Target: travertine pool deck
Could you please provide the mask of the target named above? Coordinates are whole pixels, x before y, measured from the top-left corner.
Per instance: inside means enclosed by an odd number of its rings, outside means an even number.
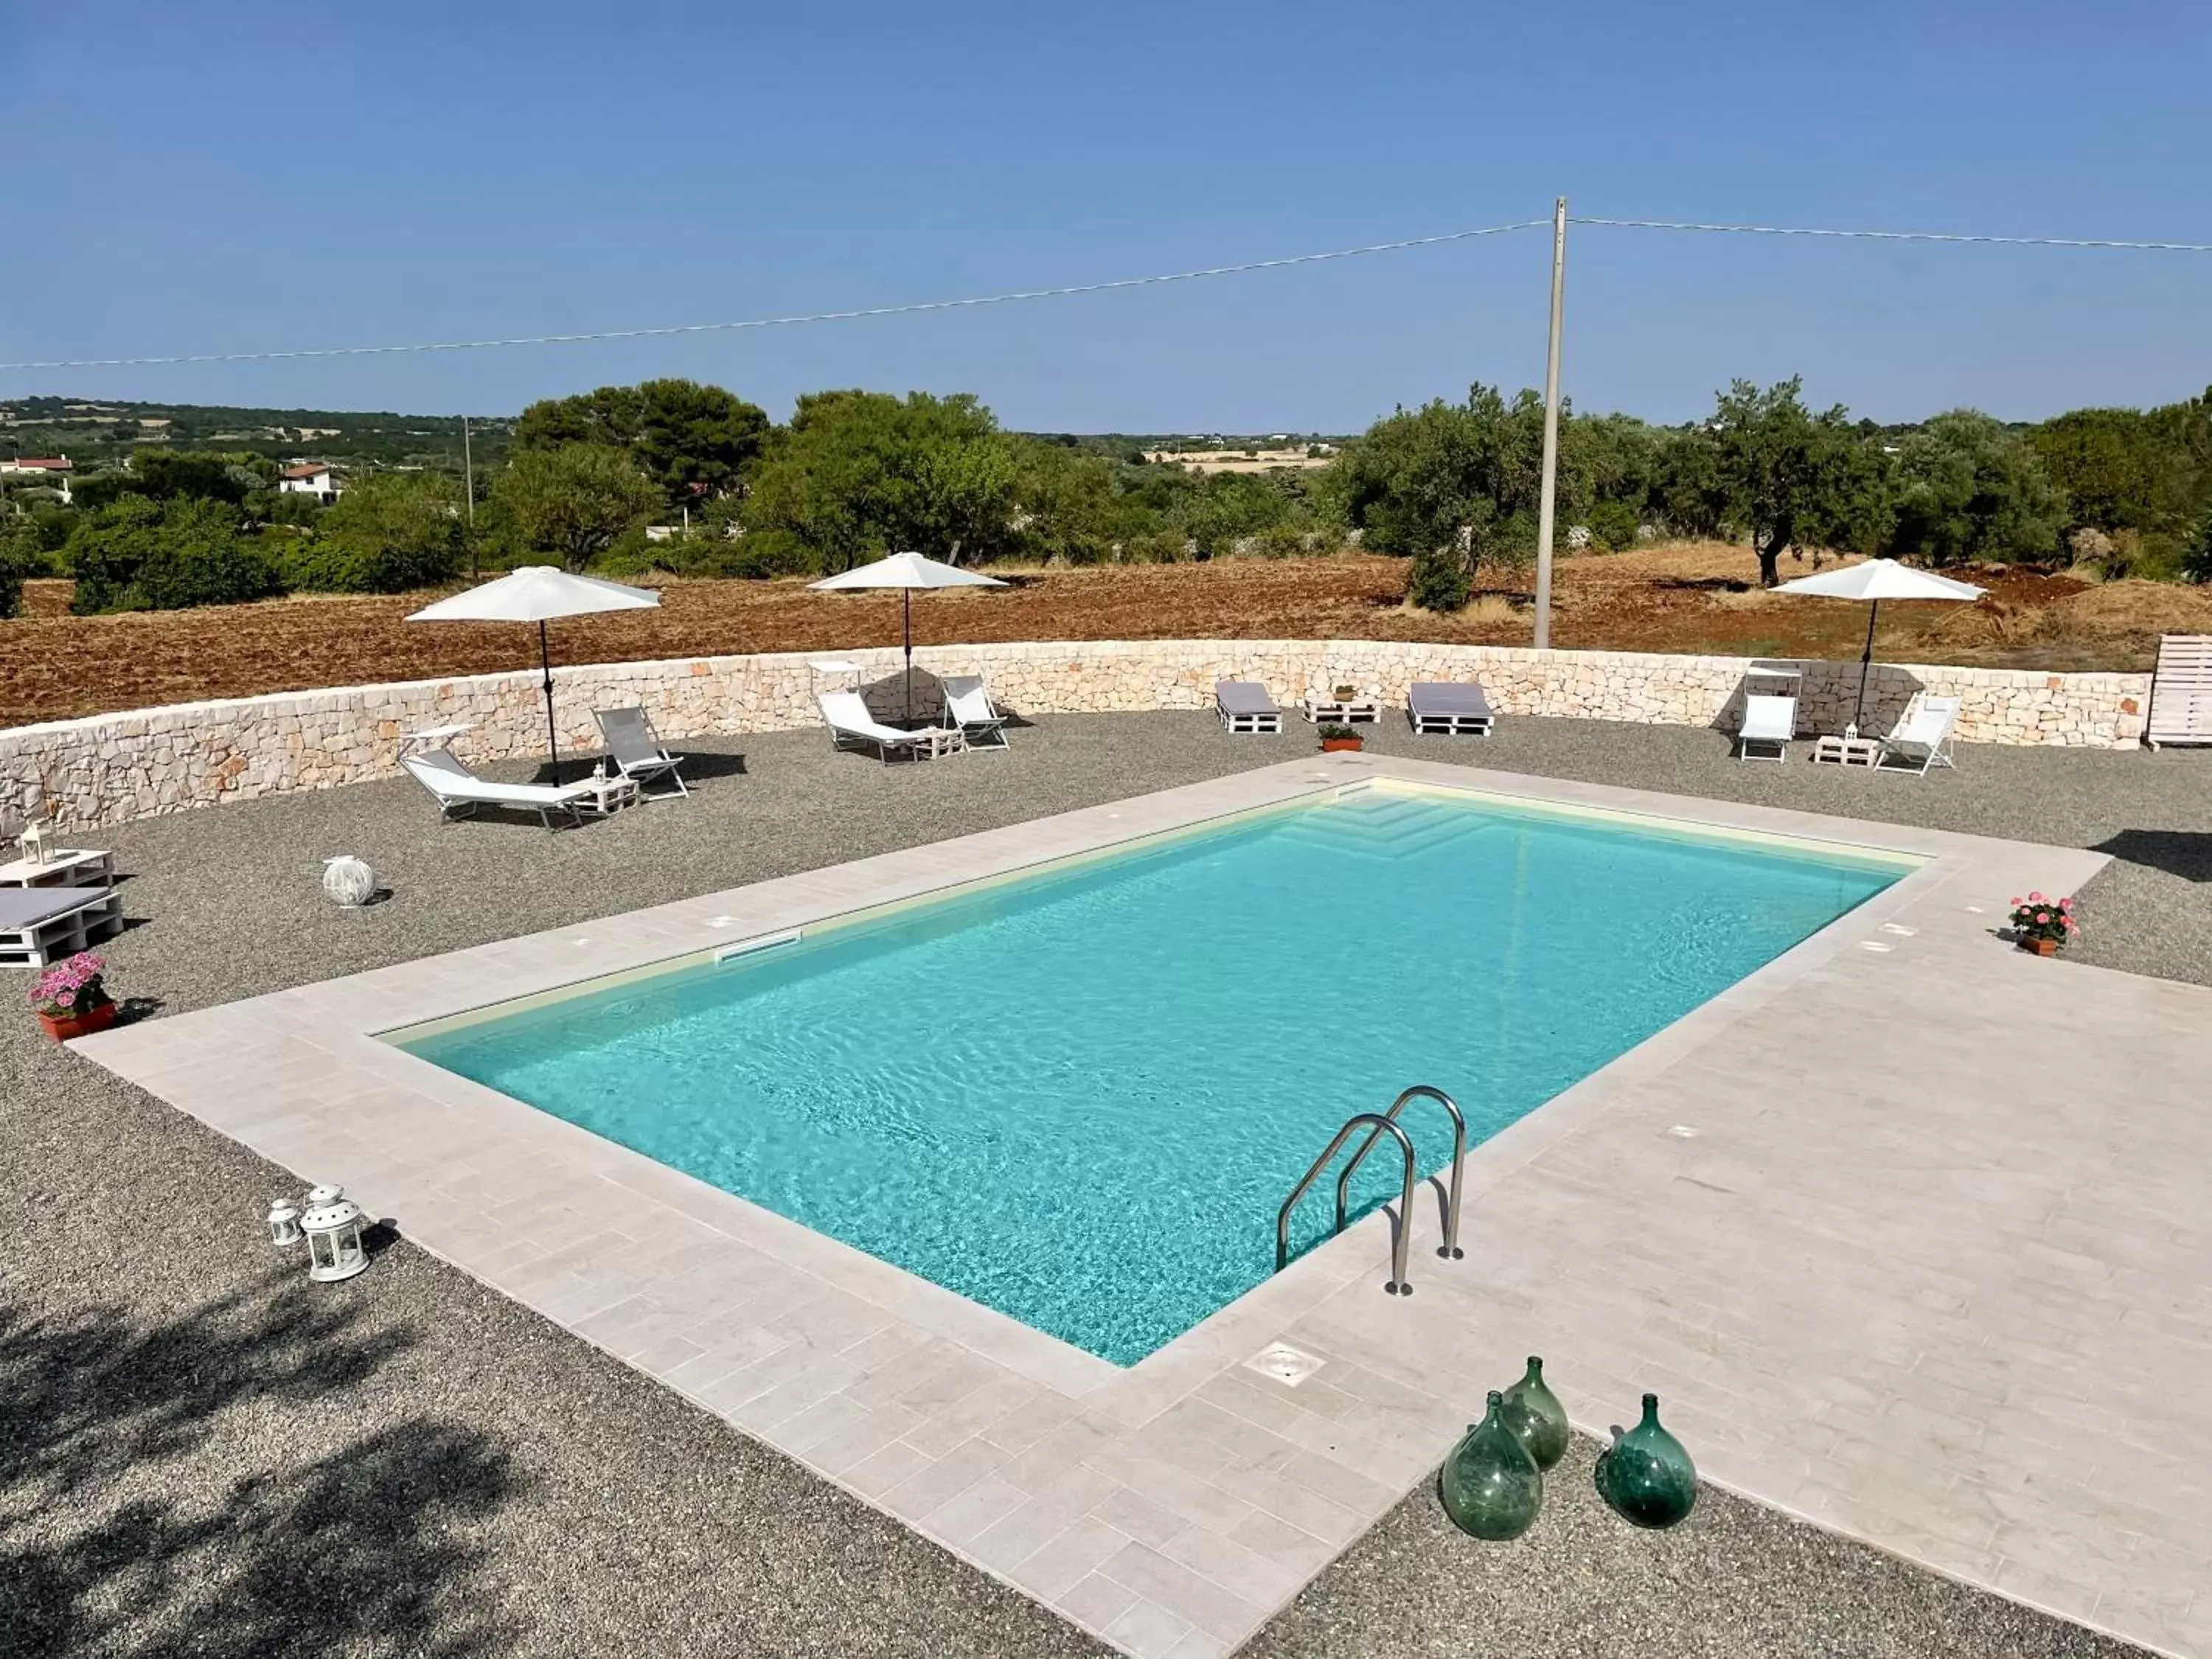
[[[2212,991],[2020,956],[1991,936],[2012,892],[2073,890],[2106,861],[2100,854],[1373,757],[1307,760],[117,1030],[80,1045],[86,1054],[302,1176],[341,1180],[411,1239],[653,1375],[1133,1653],[1220,1654],[1236,1644],[1436,1464],[1483,1395],[1540,1351],[1578,1425],[1600,1432],[1654,1389],[1709,1477],[1966,1578],[2179,1654],[2212,1654],[2212,1351],[2202,1079],[2212,1075]],[[370,1033],[1378,775],[1876,847],[1929,857],[1923,869],[1469,1154],[1463,1262],[1437,1261],[1433,1210],[1415,1215],[1413,1298],[1382,1293],[1389,1218],[1375,1216],[1135,1368],[1123,1371],[734,1198],[394,1050]],[[1278,1341],[1322,1363],[1293,1388],[1246,1364]]]

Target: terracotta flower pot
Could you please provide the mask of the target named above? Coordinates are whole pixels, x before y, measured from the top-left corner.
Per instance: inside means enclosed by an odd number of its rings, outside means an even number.
[[[103,1030],[112,1025],[117,1015],[118,1005],[111,1000],[79,1012],[60,1015],[41,1012],[37,1015],[42,1026],[52,1041],[60,1042]]]
[[[2018,938],[2016,942],[2019,949],[2042,957],[2055,957],[2058,951],[2061,941],[2056,939],[2024,937]]]
[[[1363,748],[1363,738],[1355,736],[1348,738],[1324,738],[1320,741],[1322,752],[1358,751]]]

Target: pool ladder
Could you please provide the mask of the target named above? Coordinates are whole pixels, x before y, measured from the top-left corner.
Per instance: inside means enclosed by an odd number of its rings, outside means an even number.
[[[1370,1133],[1340,1171],[1336,1183],[1334,1233],[1341,1233],[1346,1224],[1349,1186],[1352,1177],[1386,1133],[1398,1143],[1402,1165],[1401,1211],[1393,1243],[1392,1276],[1384,1287],[1391,1295],[1410,1295],[1407,1256],[1418,1178],[1416,1153],[1411,1139],[1397,1121],[1405,1106],[1415,1099],[1431,1099],[1442,1106],[1453,1122],[1454,1142],[1445,1208],[1443,1239],[1437,1252],[1441,1258],[1459,1259],[1464,1255],[1458,1243],[1466,1134],[1464,1115],[1448,1094],[1430,1085],[1416,1085],[1403,1091],[1385,1113],[1359,1113],[1348,1119],[1286,1198],[1277,1215],[1277,1273],[1289,1261],[1289,1221],[1297,1205],[1350,1138],[1364,1126]]]

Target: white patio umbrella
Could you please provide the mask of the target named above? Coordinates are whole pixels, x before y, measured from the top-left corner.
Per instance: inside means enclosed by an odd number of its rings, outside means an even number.
[[[1837,598],[1863,601],[1869,605],[1869,618],[1862,660],[1862,672],[1852,725],[1855,729],[1863,705],[1880,602],[1886,599],[1972,601],[1982,596],[1984,589],[1880,557],[1838,569],[1778,584],[1774,592]]]
[[[535,623],[538,626],[554,781],[559,782],[559,762],[547,625],[550,620],[586,614],[658,607],[659,593],[596,578],[573,574],[552,566],[520,567],[501,577],[433,604],[407,617],[407,622],[490,621]]]
[[[908,550],[809,585],[815,590],[829,591],[878,588],[902,589],[902,641],[905,660],[906,714],[910,721],[913,717],[911,619],[912,591],[970,586],[996,586],[1008,585],[999,580],[924,557]]]

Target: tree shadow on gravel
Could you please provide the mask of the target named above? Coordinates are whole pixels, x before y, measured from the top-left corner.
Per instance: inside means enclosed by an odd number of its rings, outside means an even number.
[[[2125,862],[2160,871],[2196,882],[2212,882],[2212,832],[2128,830],[2118,832],[2091,848]]]
[[[151,1325],[110,1306],[56,1322],[0,1307],[0,1656],[131,1653],[150,1659],[368,1650],[460,1658],[502,1648],[514,1633],[470,1594],[483,1553],[466,1535],[515,1490],[515,1477],[501,1446],[475,1429],[419,1416],[337,1443],[321,1455],[280,1449],[317,1439],[313,1415],[344,1420],[349,1398],[416,1340],[411,1330],[362,1330],[360,1304],[289,1285],[231,1296]]]

